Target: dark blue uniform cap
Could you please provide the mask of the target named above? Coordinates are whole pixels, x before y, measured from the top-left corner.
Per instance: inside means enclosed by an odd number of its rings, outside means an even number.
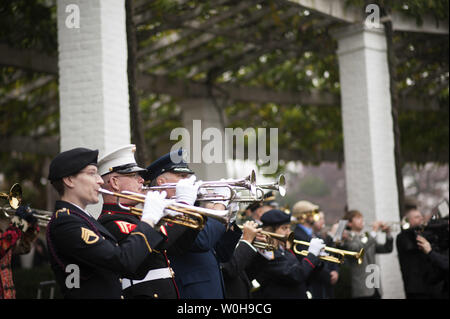
[[[54,158],[50,164],[49,170],[49,174],[48,179],[51,181],[55,181],[63,178],[64,177],[76,174],[88,165],[92,164],[96,165],[98,156],[98,150],[93,150],[85,148],[76,148],[63,152],[59,154]]]
[[[145,172],[140,173],[145,181],[152,181],[160,175],[166,172],[195,174],[189,167],[187,163],[183,159],[183,150],[180,148],[179,150],[168,153],[158,159],[152,163],[147,167]]]
[[[291,220],[291,214],[289,214],[277,209],[272,209],[263,214],[261,218],[261,222],[263,223],[263,226],[276,226],[285,224],[289,224]]]

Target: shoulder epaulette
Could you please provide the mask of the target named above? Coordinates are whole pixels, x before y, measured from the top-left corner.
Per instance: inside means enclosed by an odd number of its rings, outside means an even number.
[[[58,214],[63,213],[67,213],[67,215],[70,215],[70,210],[66,208],[62,208],[55,212],[55,218],[58,218]]]

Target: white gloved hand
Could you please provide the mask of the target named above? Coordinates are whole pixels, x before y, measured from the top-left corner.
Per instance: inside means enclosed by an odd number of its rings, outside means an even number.
[[[151,191],[147,193],[144,206],[142,215],[141,220],[151,223],[152,225],[156,225],[160,220],[160,219],[166,215],[164,210],[166,206],[167,206],[169,202],[166,198],[167,194],[165,191],[161,192],[155,191],[153,192]]]
[[[198,190],[201,183],[201,181],[196,182],[195,184],[196,178],[195,174],[189,177],[190,178],[180,180],[177,184],[176,187],[176,200],[177,202],[181,202],[189,205],[193,205],[195,202],[197,198]]]
[[[238,210],[239,212],[239,203],[237,202],[231,202],[227,207],[228,210],[231,210],[232,214],[232,215],[229,221],[229,224],[231,224],[236,221]]]
[[[320,252],[325,248],[325,245],[322,239],[318,238],[313,238],[312,240],[311,238],[310,245],[308,251],[309,252],[316,256],[319,256]]]

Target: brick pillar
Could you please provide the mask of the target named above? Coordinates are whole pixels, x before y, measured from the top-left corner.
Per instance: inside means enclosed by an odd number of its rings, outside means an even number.
[[[125,17],[125,5],[124,0],[57,0],[58,39],[59,67],[60,125],[60,147],[62,151],[76,147],[85,147],[100,150],[99,156],[114,149],[130,142],[129,98],[128,93],[126,28]],[[99,213],[101,206],[98,204],[87,209],[95,215]]]
[[[338,42],[338,56],[339,62],[344,138],[345,166],[348,209],[359,209],[365,215],[366,226],[375,220],[392,221],[399,221],[398,197],[395,170],[393,124],[391,113],[391,100],[389,86],[386,39],[383,28],[371,28],[361,25],[353,25],[335,32],[334,36]],[[378,255],[379,264],[381,268],[381,283],[384,298],[404,298],[403,285],[396,250],[388,255]]]
[[[78,146],[99,149],[100,154],[130,142],[129,106],[127,72],[127,50],[124,0],[59,0],[57,4],[58,24],[60,119],[61,147],[62,151]],[[72,10],[74,4],[79,10],[79,28],[73,23],[72,16],[77,13]]]

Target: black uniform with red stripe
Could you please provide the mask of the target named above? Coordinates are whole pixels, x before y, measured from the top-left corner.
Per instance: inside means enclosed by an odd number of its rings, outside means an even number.
[[[167,257],[167,253],[174,254],[179,254],[189,249],[198,234],[197,230],[178,225],[171,224],[167,224],[161,227],[160,232],[163,235],[164,239],[148,256],[138,269],[139,273],[143,275],[151,274],[139,282],[131,280],[125,282],[123,294],[125,298],[153,298],[172,299],[179,298],[178,292],[172,272],[172,277],[164,276],[158,279],[161,269],[164,274],[171,265]],[[119,243],[127,238],[139,222],[139,217],[121,208],[115,204],[104,203],[101,215],[98,220],[109,232],[113,234]]]
[[[139,266],[162,240],[162,236],[146,223],[139,222],[131,234],[119,244],[114,236],[92,217],[73,204],[63,201],[57,201],[55,207],[56,211],[53,215],[47,227],[47,242],[50,253],[50,262],[55,274],[56,280],[65,298],[74,299],[100,298],[111,299],[121,299],[121,278],[125,277],[138,279],[142,278],[138,271]]]

